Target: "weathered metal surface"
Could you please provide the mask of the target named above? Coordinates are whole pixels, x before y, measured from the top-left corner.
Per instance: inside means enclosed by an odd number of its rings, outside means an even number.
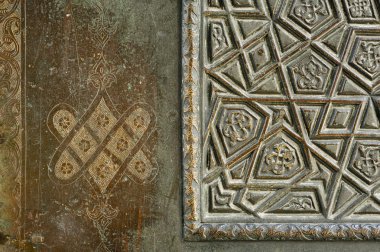
[[[231,0],[202,1],[185,0],[183,18],[183,69],[184,177],[185,237],[190,240],[226,240],[230,239],[253,240],[289,239],[294,240],[380,239],[380,200],[379,196],[380,160],[379,86],[380,82],[380,6],[378,1],[364,0],[271,1]]]
[[[1,219],[2,243],[8,242],[18,248],[28,250],[113,251],[117,250],[140,249],[143,229],[154,219],[154,184],[160,169],[156,159],[157,125],[156,111],[157,101],[157,76],[152,73],[148,50],[130,40],[125,34],[123,15],[111,5],[101,1],[1,1],[2,36],[1,41],[1,136],[2,200]],[[21,43],[21,28],[24,32],[25,43]]]
[[[21,238],[20,228],[22,219],[21,214],[21,175],[23,159],[22,158],[22,121],[21,102],[22,96],[21,81],[22,77],[21,64],[21,31],[22,27],[21,16],[21,5],[19,0],[14,1],[8,1],[0,3],[0,25],[1,29],[0,42],[0,140],[0,238],[0,245],[8,242],[10,233],[14,237]]]
[[[4,27],[0,33],[0,55],[3,71],[1,84],[1,108],[8,107],[0,113],[1,125],[0,202],[0,251],[94,251],[103,241],[109,251],[332,251],[376,251],[378,243],[337,243],[271,242],[259,243],[213,242],[193,243],[184,241],[182,229],[181,159],[180,80],[181,41],[180,36],[181,2],[170,0],[153,1],[149,0],[72,0],[38,0],[16,1],[0,1],[0,27]],[[97,225],[89,216],[86,209],[92,210],[98,201],[92,195],[101,193],[96,181],[93,188],[85,179],[86,173],[69,185],[64,185],[64,181],[55,178],[55,173],[47,169],[54,159],[60,157],[59,153],[67,138],[80,135],[79,125],[77,133],[62,137],[56,129],[52,115],[56,112],[65,109],[74,113],[74,122],[88,111],[94,111],[91,103],[96,97],[98,88],[86,84],[99,55],[99,51],[90,28],[94,20],[100,17],[100,13],[117,25],[117,30],[105,48],[104,56],[109,65],[116,67],[116,82],[106,89],[119,114],[128,113],[134,104],[147,103],[156,117],[156,130],[145,144],[158,164],[158,171],[152,182],[141,185],[129,179],[118,183],[110,182],[115,186],[108,203],[119,211],[108,227],[106,238],[102,238]],[[1,19],[8,11],[12,11],[11,16]],[[14,64],[9,78],[9,63]],[[12,25],[5,25],[7,19],[12,20]],[[100,3],[103,12],[98,12]]]
[[[41,249],[87,251],[108,251],[137,249],[141,246],[142,230],[153,218],[155,192],[153,186],[159,172],[159,166],[156,159],[157,123],[155,108],[157,104],[157,81],[150,68],[151,63],[147,51],[137,44],[128,41],[122,11],[103,1],[25,1],[26,17],[25,78],[24,129],[25,171],[24,198],[25,202],[23,234],[25,239]],[[76,245],[67,245],[68,241]]]

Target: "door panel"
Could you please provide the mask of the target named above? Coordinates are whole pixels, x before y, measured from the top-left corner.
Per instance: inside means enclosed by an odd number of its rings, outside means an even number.
[[[333,251],[355,249],[359,251],[376,250],[375,243],[301,243],[282,242],[249,243],[213,242],[192,243],[184,241],[183,222],[181,118],[181,42],[181,22],[182,2],[169,0],[159,1],[142,0],[122,1],[37,0],[19,1],[0,1],[0,79],[0,251],[251,251]]]

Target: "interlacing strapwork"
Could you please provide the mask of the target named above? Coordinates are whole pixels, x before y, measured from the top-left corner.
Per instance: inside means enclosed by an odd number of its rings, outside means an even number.
[[[87,81],[88,87],[97,89],[97,93],[90,105],[83,114],[79,115],[76,108],[64,103],[57,104],[49,114],[48,121],[49,130],[56,137],[60,144],[50,161],[49,168],[50,177],[55,183],[66,185],[74,183],[89,183],[95,194],[90,193],[93,197],[93,206],[86,207],[85,211],[87,216],[93,223],[99,234],[100,242],[95,251],[112,251],[113,244],[111,240],[109,227],[116,217],[120,216],[119,207],[111,205],[112,192],[122,179],[129,180],[142,185],[154,181],[158,171],[158,164],[145,145],[155,128],[156,120],[155,115],[151,107],[143,102],[131,106],[125,111],[117,110],[111,97],[107,91],[117,83],[117,72],[113,63],[108,59],[106,52],[110,42],[118,29],[118,23],[111,18],[104,6],[97,4],[93,7],[98,13],[89,25],[89,31],[91,32],[93,45],[97,52],[94,57],[94,64],[89,72]]]
[[[202,221],[210,223],[245,223],[266,222],[273,223],[284,221],[293,223],[308,222],[344,222],[380,221],[380,33],[379,2],[371,0],[306,0],[274,1],[258,0],[252,1],[216,0],[203,2],[202,8],[202,19],[203,52],[201,56],[202,82],[202,92],[203,152],[205,156],[201,166],[201,209]]]

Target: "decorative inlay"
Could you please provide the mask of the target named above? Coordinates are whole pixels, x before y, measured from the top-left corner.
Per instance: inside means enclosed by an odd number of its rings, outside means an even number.
[[[87,189],[86,194],[92,197],[90,201],[92,206],[84,205],[78,211],[84,212],[83,216],[92,221],[93,225],[99,236],[99,242],[93,250],[100,251],[113,251],[115,246],[110,229],[116,218],[126,214],[115,204],[114,193],[122,181],[128,181],[128,185],[138,184],[142,186],[154,180],[158,172],[158,164],[146,145],[148,140],[155,128],[156,120],[155,115],[151,107],[144,103],[130,104],[126,109],[122,110],[115,105],[114,98],[109,91],[118,84],[117,69],[107,54],[111,46],[112,40],[118,30],[119,26],[102,4],[96,3],[92,9],[94,17],[88,25],[93,47],[96,52],[91,59],[93,63],[88,73],[86,83],[88,89],[95,89],[96,93],[87,107],[77,107],[64,103],[59,103],[53,107],[47,118],[47,125],[50,131],[59,143],[50,160],[48,167],[48,173],[53,183],[61,185],[66,189],[68,185],[72,186],[77,185]]]

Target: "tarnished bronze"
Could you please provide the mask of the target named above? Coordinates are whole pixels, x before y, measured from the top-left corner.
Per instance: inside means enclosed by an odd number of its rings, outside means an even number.
[[[183,18],[183,65],[184,181],[185,233],[188,240],[227,240],[231,239],[252,240],[281,239],[301,240],[344,239],[379,239],[380,199],[379,195],[380,161],[379,85],[380,81],[380,6],[378,1],[367,0],[267,1],[235,0],[214,0],[207,1],[185,0]]]
[[[377,159],[378,151],[378,62],[379,4],[376,0],[356,1],[196,0],[0,0],[0,251],[298,251],[377,251],[377,243],[239,242],[213,242],[217,240],[334,240],[379,240]],[[184,240],[208,240],[212,242],[188,242]]]
[[[25,60],[24,121],[25,187],[25,224],[23,232],[25,238],[40,246],[59,251],[70,248],[67,242],[76,244],[75,251],[112,251],[131,248],[140,249],[143,225],[152,219],[154,191],[153,185],[159,171],[155,153],[157,126],[155,108],[157,104],[157,92],[156,77],[151,74],[149,57],[144,49],[128,41],[122,18],[114,13],[115,9],[103,1],[85,1],[78,4],[71,1],[32,3],[26,2],[26,35]],[[45,15],[35,15],[31,11],[35,8]],[[39,38],[40,42],[33,41],[33,37]],[[61,229],[67,230],[63,237]]]
[[[134,42],[126,33],[124,16],[119,9],[104,1],[24,1],[0,1],[0,19],[2,30],[0,47],[1,109],[0,113],[1,193],[1,229],[3,236],[0,242],[9,244],[8,249],[19,249],[29,251],[125,251],[142,249],[143,228],[150,226],[155,217],[155,183],[160,170],[156,157],[157,129],[157,76],[151,68],[153,64],[145,45]],[[126,4],[114,2],[121,8]]]

